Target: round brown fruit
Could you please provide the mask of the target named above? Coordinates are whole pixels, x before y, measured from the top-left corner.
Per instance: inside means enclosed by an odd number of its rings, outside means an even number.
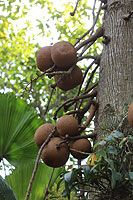
[[[75,49],[73,45],[69,42],[65,41],[60,41],[62,42],[58,42],[53,45],[51,51],[51,56],[53,61],[56,66],[60,67],[67,68],[71,67],[74,63],[76,63],[77,58],[77,54]]]
[[[70,90],[76,87],[81,84],[81,83],[83,79],[83,75],[81,69],[77,66],[75,66],[75,67],[71,73],[72,74],[60,75],[55,75],[55,82],[57,83],[57,87],[59,87],[61,89],[65,91]]]
[[[132,102],[129,107],[128,110],[128,121],[131,127],[133,127],[133,102]]]
[[[79,153],[82,152],[89,153],[91,153],[91,144],[89,140],[87,139],[82,138],[84,139],[79,139],[73,142],[70,142],[70,152],[74,158],[79,159],[77,160],[81,160],[84,159],[88,157],[88,155],[83,153]],[[79,151],[81,152],[79,152],[78,151]]]
[[[53,47],[49,46],[47,46],[42,48],[38,51],[37,56],[37,66],[39,69],[39,70],[44,72],[46,70],[52,67],[54,64],[51,57],[51,48]]]
[[[58,119],[56,126],[57,128],[57,130],[60,136],[63,136],[68,135],[72,137],[78,135],[78,126],[79,128],[78,123],[78,122],[73,116],[67,115],[65,115],[61,117]]]
[[[54,125],[50,123],[46,123],[46,124],[41,125],[36,131],[34,135],[34,139],[35,143],[38,147],[42,147],[41,146],[45,141],[49,135],[52,131],[55,126]],[[57,130],[54,135],[58,136],[56,135],[58,135]]]
[[[47,145],[48,146],[45,146],[42,152],[42,153],[41,157],[45,164],[51,167],[57,168],[63,166],[67,161],[69,157],[69,151],[68,147],[66,143],[62,143],[58,149],[57,146],[57,145],[63,141],[62,139],[58,137],[55,137],[51,139]]]

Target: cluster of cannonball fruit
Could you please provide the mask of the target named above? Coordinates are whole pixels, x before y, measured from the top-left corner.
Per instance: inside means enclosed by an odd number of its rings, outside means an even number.
[[[48,143],[43,149],[42,152],[41,157],[44,163],[49,166],[55,168],[63,166],[67,161],[69,157],[70,152],[72,156],[77,159],[80,160],[87,158],[89,153],[91,152],[91,144],[89,140],[84,138],[75,140],[70,140],[69,142],[65,142],[64,138],[78,136],[79,134],[78,130],[79,128],[78,121],[72,116],[68,115],[64,115],[57,120],[55,133]],[[55,125],[54,125],[50,123],[46,123],[42,125],[36,130],[36,131],[34,135],[34,140],[36,145],[40,148],[41,146],[46,140],[50,134],[54,129]]]
[[[49,69],[53,66],[55,66],[55,71],[65,71],[69,70],[73,65],[74,67],[74,68],[70,74],[62,75],[63,74],[56,75],[54,76],[57,87],[65,91],[72,89],[79,85],[82,81],[83,79],[83,75],[81,69],[76,65],[77,59],[77,55],[76,50],[73,45],[69,42],[65,41],[61,41],[56,43],[52,46],[46,46],[40,49],[37,54],[37,67],[38,67],[40,71],[44,72]]]

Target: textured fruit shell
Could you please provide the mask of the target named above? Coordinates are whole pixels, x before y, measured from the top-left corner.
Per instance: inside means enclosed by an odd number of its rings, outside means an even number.
[[[53,47],[49,46],[47,46],[42,48],[38,51],[37,56],[37,66],[39,69],[39,70],[44,72],[46,70],[52,67],[54,64],[51,57],[51,48]]]
[[[51,49],[51,56],[53,61],[56,66],[61,67],[67,68],[71,67],[74,63],[76,63],[77,58],[77,54],[75,49],[73,45],[69,42],[65,41],[60,41],[62,42],[58,42],[53,45]]]
[[[91,153],[91,144],[89,140],[87,139],[81,139],[77,140],[73,142],[70,143],[70,152],[74,158],[79,159],[77,160],[81,160],[87,158],[89,155],[77,152],[73,150],[71,150],[71,148],[76,150],[79,151],[87,153]]]
[[[42,147],[41,146],[47,138],[52,131],[54,127],[54,125],[50,123],[46,123],[46,124],[41,125],[36,131],[34,135],[34,139],[35,143],[38,147]],[[55,134],[56,135],[58,135],[57,130]]]
[[[56,146],[57,145],[64,140],[62,140],[62,139],[58,137],[55,137],[51,139],[47,146],[43,149],[41,157],[45,164],[51,167],[57,168],[63,166],[67,161],[69,157],[69,151],[68,147],[66,143],[61,144],[60,148],[58,150]]]
[[[133,127],[133,103],[131,103],[128,109],[128,121],[131,127]]]
[[[62,78],[61,79],[62,75],[56,75],[55,78],[55,82],[56,82],[58,87],[63,90],[65,91],[70,90],[76,87],[82,83],[83,78],[83,74],[81,70],[78,66],[75,66],[75,67],[71,73],[72,74],[66,75]]]
[[[67,115],[63,115],[65,116],[60,117],[57,122],[56,127],[58,132],[60,136],[63,136],[68,135],[72,137],[78,135],[78,126],[79,128],[78,123],[78,122],[73,116]]]

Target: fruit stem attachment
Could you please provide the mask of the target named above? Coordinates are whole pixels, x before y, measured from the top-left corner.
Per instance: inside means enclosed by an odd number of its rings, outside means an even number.
[[[54,134],[56,130],[56,126],[55,126],[52,131],[48,137],[42,145],[39,150],[37,156],[33,172],[29,183],[25,198],[25,200],[28,200],[30,195],[31,190],[34,179],[36,174],[39,163],[39,162],[43,148],[45,147],[50,140],[51,138]]]
[[[56,75],[70,75],[73,70],[75,67],[75,65],[74,65],[70,68],[68,69],[70,70],[64,71],[57,71],[56,73],[56,71],[49,73],[48,74],[48,75],[50,78]]]
[[[91,133],[87,135],[80,135],[72,137],[71,137],[67,135],[64,137],[60,137],[64,140],[58,144],[57,143],[57,148],[59,148],[61,144],[65,143],[69,143],[69,142],[81,139],[85,139],[90,138],[92,139],[96,137],[97,134],[95,132]]]
[[[56,144],[56,147],[59,151],[61,144],[66,143],[67,139],[65,139],[58,144]]]
[[[69,150],[82,154],[89,155],[93,152],[89,153],[81,151],[71,148],[69,148]]]
[[[24,92],[30,92],[32,88],[32,83],[35,82],[40,78],[47,73],[52,73],[50,72],[54,71],[55,65],[52,66],[52,67],[40,74],[36,73],[37,77],[36,77],[32,79],[31,80],[28,84],[27,82],[26,85],[24,89]],[[28,91],[27,88],[30,84],[30,88]]]
[[[89,38],[85,40],[76,47],[76,51],[77,51],[83,47],[84,46],[91,42],[94,42],[98,39],[96,38],[102,37],[104,33],[104,29],[102,25],[101,27],[98,28],[94,34],[89,37]]]
[[[49,74],[49,77],[52,77],[56,75],[61,75],[61,76],[56,83],[52,84],[51,83],[51,88],[55,89],[55,88],[60,81],[65,77],[63,76],[67,76],[70,75],[73,70],[75,67],[75,65],[74,65],[67,71],[63,71],[53,72]]]

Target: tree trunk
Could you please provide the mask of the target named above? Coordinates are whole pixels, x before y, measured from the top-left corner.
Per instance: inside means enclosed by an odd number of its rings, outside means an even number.
[[[105,36],[110,39],[109,43],[103,45],[103,51],[101,59],[100,68],[100,73],[98,91],[98,95],[97,100],[99,104],[99,108],[95,118],[95,122],[96,132],[98,133],[97,140],[98,140],[104,135],[108,133],[113,130],[121,130],[125,134],[133,132],[127,121],[127,117],[126,116],[129,104],[133,101],[133,13],[131,16],[129,11],[133,11],[133,0],[119,0],[121,1],[113,0],[108,0],[108,5],[104,15],[104,20]],[[124,17],[129,16],[125,20]]]

